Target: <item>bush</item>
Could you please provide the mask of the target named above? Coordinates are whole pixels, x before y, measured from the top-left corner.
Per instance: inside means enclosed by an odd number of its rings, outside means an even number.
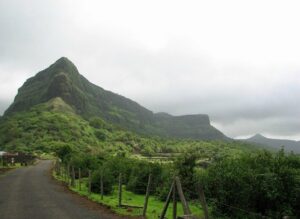
[[[155,188],[160,184],[161,180],[162,166],[156,163],[151,163],[144,161],[136,161],[133,166],[131,172],[126,188],[131,191],[138,194],[145,194],[148,182],[149,174],[151,174],[151,194],[155,193],[154,188]]]
[[[92,176],[92,192],[99,193],[100,193],[100,188],[101,174],[103,174],[103,187],[104,195],[106,195],[112,193],[115,180],[110,170],[102,168],[95,171]]]
[[[199,156],[195,153],[184,153],[184,154],[177,158],[174,163],[176,174],[180,178],[183,189],[184,189],[185,187],[186,191],[185,193],[187,197],[192,198],[197,198],[197,194],[193,191],[196,191],[196,187],[195,174],[196,161],[198,157]]]
[[[105,141],[106,139],[106,135],[104,131],[100,130],[95,130],[95,133],[94,131],[96,138],[97,136],[97,139],[101,141]]]
[[[78,168],[82,169],[81,170],[81,176],[83,177],[87,177],[88,175],[88,170],[90,170],[94,171],[99,169],[103,162],[103,158],[99,156],[92,155],[85,153],[74,153],[70,159],[70,165],[74,166],[75,168],[76,174],[76,178],[78,174]]]
[[[255,212],[274,218],[280,218],[286,215],[300,216],[300,159],[294,155],[285,155],[283,150],[274,155],[269,152],[261,152],[257,154],[247,154],[237,158],[225,159],[218,162],[210,167],[206,176],[204,176],[204,180],[207,196],[216,200],[214,210],[215,216],[218,213],[236,218],[247,218],[249,215],[241,211],[224,206],[222,203],[244,209],[248,211]]]

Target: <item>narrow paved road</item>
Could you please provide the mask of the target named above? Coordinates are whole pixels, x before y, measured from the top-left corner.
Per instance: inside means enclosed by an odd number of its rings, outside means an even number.
[[[114,216],[109,214],[98,209],[94,209],[89,206],[80,198],[75,195],[65,191],[64,187],[56,183],[51,177],[49,173],[49,170],[51,166],[51,161],[41,161],[36,165],[17,169],[0,176],[0,219],[72,219],[87,219],[102,218],[104,219],[115,218]]]

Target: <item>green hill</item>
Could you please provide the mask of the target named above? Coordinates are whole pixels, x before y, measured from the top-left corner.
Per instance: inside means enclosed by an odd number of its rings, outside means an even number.
[[[54,98],[46,103],[37,105],[25,112],[14,113],[13,115],[2,118],[0,124],[0,145],[5,147],[6,150],[32,151],[36,151],[40,150],[46,152],[53,151],[54,147],[62,146],[67,144],[70,145],[74,145],[74,148],[83,149],[91,148],[91,146],[98,146],[99,144],[93,129],[89,126],[89,122],[84,120],[79,116],[73,113],[73,109],[69,106],[60,98]]]
[[[194,150],[199,152],[204,157],[210,158],[239,154],[246,150],[253,150],[248,145],[240,142],[228,141],[211,141],[180,139],[170,139],[155,137],[146,137],[123,129],[106,122],[101,117],[92,117],[87,120],[75,113],[73,109],[59,97],[49,100],[48,102],[36,105],[28,110],[11,114],[0,119],[0,150],[34,152],[43,152],[50,153],[59,150],[69,149],[75,152],[90,154],[108,153],[109,154],[126,154],[131,156],[135,155],[139,156],[141,155],[153,157],[169,156],[173,154],[181,153],[187,150]]]
[[[289,152],[292,151],[295,153],[299,154],[300,152],[300,142],[298,141],[282,139],[276,139],[268,138],[260,134],[257,134],[247,139],[244,139],[244,141],[251,143],[253,143],[263,148],[264,148],[277,151],[278,150],[280,150],[283,146],[284,150]]]
[[[155,135],[163,137],[176,138],[207,139],[228,139],[222,133],[210,125],[209,117],[206,115],[197,115],[175,116],[163,113],[155,114],[137,103],[123,96],[107,91],[100,87],[91,83],[80,74],[74,64],[66,58],[62,57],[48,68],[40,72],[33,77],[27,80],[19,90],[15,100],[5,113],[3,117],[9,117],[16,113],[26,112],[38,104],[46,103],[54,98],[58,97],[66,104],[63,106],[56,105],[57,108],[63,107],[65,110],[74,112],[74,114],[81,116],[83,119],[88,120],[93,117],[100,117],[107,122],[127,130],[146,135]]]

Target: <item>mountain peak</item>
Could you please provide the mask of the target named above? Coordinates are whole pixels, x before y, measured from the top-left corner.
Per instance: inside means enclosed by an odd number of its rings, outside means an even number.
[[[54,64],[54,65],[58,65],[56,64],[61,65],[74,65],[73,62],[66,57],[62,57],[58,59]]]
[[[79,73],[76,67],[69,59],[65,57],[60,57],[56,62],[52,64],[47,68],[39,72],[34,76],[28,79],[18,91],[18,93],[12,105],[8,108],[4,114],[5,115],[20,111],[25,111],[29,109],[33,106],[42,103],[46,102],[53,98],[60,97],[67,103],[78,108],[78,111],[81,111],[84,106],[84,97],[80,93],[78,87],[82,86],[82,77]]]
[[[39,104],[48,103],[51,109],[59,111],[72,111],[86,119],[94,117],[100,117],[106,121],[113,123],[121,127],[144,134],[160,135],[166,137],[205,139],[227,139],[222,133],[210,125],[209,118],[207,115],[196,115],[174,116],[166,114],[156,114],[133,101],[129,99],[104,89],[93,84],[81,75],[74,64],[67,57],[61,57],[49,67],[38,73],[33,77],[28,79],[20,89],[12,105],[5,111],[5,116],[18,112],[26,111]]]
[[[300,146],[299,142],[293,140],[281,139],[275,139],[266,137],[260,134],[257,134],[252,137],[247,139],[245,139],[245,141],[257,144],[263,147],[268,148],[279,150],[280,149],[284,146],[285,151],[292,151],[296,153],[300,153]]]
[[[266,138],[266,137],[259,133],[256,134],[252,137],[250,138]]]
[[[58,71],[62,71],[66,73],[77,73],[79,74],[78,70],[72,61],[71,61],[66,57],[62,57],[58,59],[55,63],[50,66],[51,69],[56,69]]]

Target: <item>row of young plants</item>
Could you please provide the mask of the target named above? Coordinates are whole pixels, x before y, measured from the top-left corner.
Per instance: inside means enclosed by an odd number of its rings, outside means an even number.
[[[120,155],[107,157],[100,155],[96,156],[79,153],[71,153],[61,157],[63,162],[56,166],[55,170],[56,172],[55,177],[60,180],[66,181],[72,190],[93,200],[107,205],[117,212],[123,214],[127,214],[122,207],[117,207],[118,200],[120,173],[122,177],[122,196],[128,197],[124,199],[125,206],[130,207],[126,210],[131,211],[130,215],[143,215],[143,207],[146,196],[146,190],[148,186],[149,175],[151,175],[151,181],[149,189],[149,209],[147,214],[147,218],[157,218],[161,213],[164,207],[164,204],[174,177],[177,173],[172,163],[161,162],[150,162],[143,160],[130,158]],[[189,203],[193,214],[199,216],[203,215],[199,200],[197,200]],[[132,204],[140,206],[138,213],[131,209]],[[179,207],[177,213],[183,216],[183,210],[178,202]],[[185,189],[184,194],[189,201],[191,200]],[[172,209],[168,210],[167,215],[171,216]],[[100,194],[103,194],[105,198],[102,199]],[[101,182],[103,190],[101,191]],[[191,191],[195,193],[197,191]]]
[[[212,210],[211,213],[214,218],[254,218],[264,216],[274,218],[280,218],[284,216],[293,216],[300,217],[300,160],[299,156],[292,154],[287,154],[282,150],[275,154],[265,151],[261,151],[242,154],[238,156],[220,158],[209,164],[208,168],[204,169],[199,165],[199,160],[202,156],[196,151],[188,151],[175,159],[173,162],[149,162],[144,160],[134,159],[120,155],[110,156],[106,154],[99,155],[95,155],[71,152],[66,150],[57,153],[64,163],[72,165],[83,170],[82,175],[87,177],[87,170],[92,170],[92,191],[98,193],[100,188],[100,179],[102,174],[104,185],[104,194],[111,194],[115,185],[117,184],[119,174],[122,173],[123,181],[127,191],[130,191],[136,194],[145,194],[149,175],[151,172],[152,178],[152,182],[150,194],[163,201],[166,199],[170,186],[175,175],[180,177],[184,193],[188,200],[195,200],[199,198],[196,191],[196,185],[199,183],[203,185],[208,204]]]
[[[152,177],[150,194],[157,196],[161,201],[165,199],[172,180],[176,174],[172,163],[158,162],[149,162],[145,160],[135,159],[127,157],[121,155],[111,156],[92,155],[77,153],[62,159],[65,164],[75,168],[75,177],[78,178],[78,170],[80,167],[81,173],[81,177],[84,178],[88,177],[88,169],[92,172],[91,180],[92,182],[91,186],[92,192],[99,193],[100,191],[100,179],[102,175],[103,177],[104,196],[113,192],[114,186],[118,184],[119,176],[120,172],[122,175],[122,183],[126,186],[126,190],[139,194],[145,194],[149,175],[150,173]]]

